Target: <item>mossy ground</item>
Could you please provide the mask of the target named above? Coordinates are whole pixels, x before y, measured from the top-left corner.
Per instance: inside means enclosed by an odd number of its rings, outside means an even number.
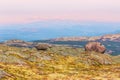
[[[120,63],[118,56],[117,58],[112,56],[109,57],[112,57],[114,62],[115,63],[107,65],[103,65],[98,62],[98,63],[95,62],[93,60],[94,64],[95,65],[87,63],[86,65],[86,63],[89,57],[87,56],[91,56],[93,55],[86,54],[83,49],[66,47],[54,47],[46,51],[37,51],[36,49],[22,48],[11,47],[2,45],[0,45],[0,78],[1,78],[0,80],[120,80]],[[91,54],[99,54],[94,52]],[[102,54],[100,55],[99,53],[100,57]],[[81,53],[83,54],[80,54]],[[115,62],[116,61],[118,62]]]

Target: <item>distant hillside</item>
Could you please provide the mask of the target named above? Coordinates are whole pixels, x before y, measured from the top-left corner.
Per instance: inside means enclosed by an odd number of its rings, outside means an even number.
[[[48,43],[52,44],[67,45],[74,47],[78,47],[83,48],[87,42],[92,41],[98,41],[105,45],[107,49],[107,53],[109,53],[113,55],[119,55],[120,53],[120,34],[111,34],[107,35],[93,37],[66,37],[58,38],[47,40],[38,40],[33,42],[37,42]]]
[[[49,41],[109,41],[120,42],[120,34],[109,34],[107,35],[100,36],[90,37],[65,37],[52,39]]]

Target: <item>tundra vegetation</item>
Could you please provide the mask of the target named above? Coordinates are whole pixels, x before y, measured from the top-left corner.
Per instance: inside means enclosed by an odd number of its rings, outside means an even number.
[[[91,51],[84,51],[84,49],[80,48],[76,48],[65,46],[54,46],[51,48],[46,49],[48,50],[38,50],[35,48],[31,48],[13,47],[7,46],[3,44],[1,44],[0,47],[0,80],[120,80],[120,56],[112,56],[108,54],[102,54],[97,52]]]

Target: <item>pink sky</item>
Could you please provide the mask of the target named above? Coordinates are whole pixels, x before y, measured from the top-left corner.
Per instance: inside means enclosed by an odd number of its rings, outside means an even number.
[[[36,21],[47,20],[65,20],[82,21],[90,21],[114,22],[120,22],[120,0],[0,0],[0,22],[1,24],[16,23],[23,23]]]

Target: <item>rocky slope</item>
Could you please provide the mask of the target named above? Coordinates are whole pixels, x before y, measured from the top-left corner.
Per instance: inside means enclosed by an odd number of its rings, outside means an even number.
[[[99,36],[91,37],[65,37],[52,39],[49,41],[111,41],[120,42],[120,34],[110,34],[108,35]]]
[[[83,50],[79,48],[75,48],[62,46],[55,46],[45,51],[40,50],[36,50],[35,48],[14,47],[12,47],[1,44],[0,47],[0,80],[120,80],[120,56],[112,56],[108,54],[102,54],[94,52],[86,52]]]

